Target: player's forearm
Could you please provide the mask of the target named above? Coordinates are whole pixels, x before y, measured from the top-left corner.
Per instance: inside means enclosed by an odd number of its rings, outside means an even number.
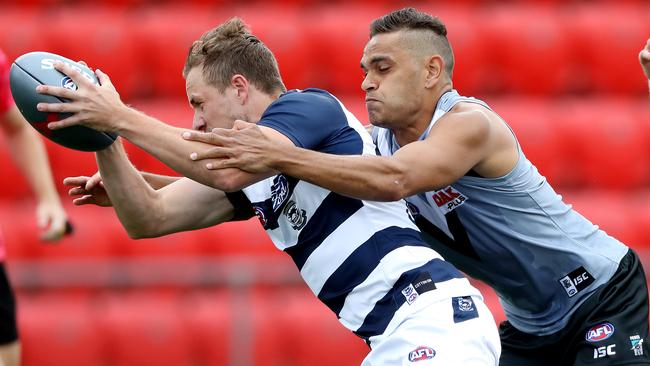
[[[404,174],[406,170],[393,159],[374,156],[346,156],[326,154],[296,147],[286,148],[283,154],[274,154],[270,163],[271,168],[300,179],[344,195],[361,199],[379,201],[394,201],[405,197]]]
[[[133,109],[125,111],[124,121],[118,131],[120,135],[146,151],[177,172],[195,181],[223,191],[232,191],[241,189],[242,176],[246,174],[237,169],[207,170],[202,162],[196,162],[186,158],[193,152],[204,149],[210,146],[200,142],[186,140],[182,138],[182,132],[186,130],[168,125]]]
[[[131,237],[137,238],[151,235],[157,231],[158,227],[164,216],[158,193],[148,184],[128,159],[120,141],[119,140],[109,147],[96,153],[98,167],[107,193],[122,224]]]
[[[9,149],[13,159],[23,174],[30,185],[38,201],[61,205],[60,200],[55,187],[47,154],[44,145],[37,132],[25,124],[7,133],[7,141]]]
[[[180,177],[169,176],[156,174],[147,172],[139,172],[145,180],[153,189],[157,190],[177,181]]]

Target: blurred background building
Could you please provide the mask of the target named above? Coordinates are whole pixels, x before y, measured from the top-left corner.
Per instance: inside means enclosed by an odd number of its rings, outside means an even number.
[[[563,0],[473,0],[413,2],[390,1],[260,0],[247,1],[221,0],[163,1],[147,0],[0,0],[0,45],[11,59],[30,51],[50,51],[98,67],[110,75],[124,101],[168,123],[190,128],[192,112],[185,98],[181,71],[189,45],[206,30],[235,15],[242,17],[276,54],[287,88],[319,87],[335,93],[362,121],[367,123],[359,64],[371,20],[407,4],[440,17],[446,23],[456,58],[454,84],[461,94],[475,96],[488,102],[515,129],[524,151],[557,190],[585,216],[639,252],[650,270],[650,98],[637,56],[650,34],[650,2],[646,0],[567,1]],[[292,262],[272,246],[256,219],[188,233],[137,241],[129,239],[111,209],[67,205],[77,232],[57,246],[39,243],[27,186],[3,149],[0,153],[0,220],[8,248],[8,270],[18,293],[19,321],[26,365],[258,365],[281,366],[358,365],[367,352],[366,345],[339,325],[335,316],[312,296],[302,283]],[[66,194],[61,182],[65,176],[90,175],[96,171],[94,155],[65,149],[47,141],[47,146],[60,193]],[[140,170],[174,174],[154,159],[129,144],[130,158]],[[493,292],[479,283],[498,321],[505,319]]]

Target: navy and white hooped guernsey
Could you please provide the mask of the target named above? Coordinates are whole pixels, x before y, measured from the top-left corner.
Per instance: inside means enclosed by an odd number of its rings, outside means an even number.
[[[453,296],[480,295],[459,271],[421,240],[418,229],[411,219],[404,201],[390,202],[370,202],[343,196],[301,180],[280,174],[243,189],[265,229],[276,246],[290,255],[310,289],[336,314],[343,325],[365,339],[382,334],[400,322],[409,312],[409,307],[425,292],[432,292],[420,303]],[[287,92],[269,106],[258,124],[278,131],[286,136],[297,146],[326,153],[346,155],[375,154],[376,150],[371,138],[359,121],[332,95],[322,90],[308,89]]]

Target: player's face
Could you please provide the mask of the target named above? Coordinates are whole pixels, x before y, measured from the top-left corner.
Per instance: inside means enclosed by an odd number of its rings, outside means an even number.
[[[362,88],[366,93],[366,105],[371,123],[376,126],[391,128],[402,126],[415,116],[425,102],[424,87],[426,72],[422,62],[414,55],[412,51],[400,44],[400,32],[379,34],[371,38],[365,47],[361,63],[361,67],[365,73],[365,77],[362,83]]]
[[[214,128],[232,128],[235,120],[241,118],[241,111],[239,111],[239,105],[233,97],[234,93],[230,93],[228,87],[224,92],[220,92],[216,87],[207,83],[203,75],[202,67],[195,67],[188,72],[186,79],[186,91],[188,99],[194,111],[194,115],[192,128],[196,130],[205,132],[210,131]]]

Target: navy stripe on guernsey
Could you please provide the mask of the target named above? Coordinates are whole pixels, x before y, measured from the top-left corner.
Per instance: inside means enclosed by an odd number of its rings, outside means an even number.
[[[349,125],[346,114],[337,99],[327,92],[319,89],[310,88],[303,91],[292,90],[285,93],[264,112],[258,125],[269,127],[281,133],[290,139],[296,146],[321,152],[342,155],[362,154],[363,148],[363,142],[358,133]]]
[[[321,203],[299,235],[297,244],[286,249],[285,252],[290,255],[297,266],[300,271],[313,251],[317,249],[320,244],[345,221],[363,206],[363,201],[343,196],[332,192]]]
[[[351,291],[365,280],[387,254],[400,247],[409,246],[415,246],[430,247],[420,239],[419,234],[416,230],[392,226],[377,232],[355,250],[326,281],[318,295],[319,299],[325,303],[337,316],[341,312],[347,296]]]
[[[436,257],[421,267],[404,272],[396,282],[391,290],[380,300],[376,303],[374,308],[365,318],[362,326],[357,329],[354,333],[366,341],[371,337],[376,335],[383,334],[392,319],[394,314],[406,301],[405,296],[401,293],[404,288],[415,282],[418,277],[423,273],[428,273],[434,283],[442,282],[458,278],[464,278],[462,274],[450,263]]]

